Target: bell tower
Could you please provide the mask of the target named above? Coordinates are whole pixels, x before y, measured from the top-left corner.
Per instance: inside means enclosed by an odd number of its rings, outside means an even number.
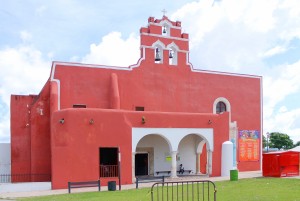
[[[190,65],[188,60],[189,56],[189,37],[187,33],[182,33],[180,21],[173,21],[169,20],[167,16],[163,15],[162,19],[156,19],[153,17],[148,17],[148,26],[140,28],[141,49],[142,59],[143,57],[148,64],[153,63],[158,65],[161,64],[177,67],[175,66]]]

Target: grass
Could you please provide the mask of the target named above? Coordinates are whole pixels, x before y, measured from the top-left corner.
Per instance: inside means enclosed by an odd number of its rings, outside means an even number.
[[[220,201],[300,201],[300,179],[288,178],[289,179],[281,178],[253,178],[251,179],[241,179],[237,181],[223,181],[215,182],[217,189],[217,200]],[[151,201],[151,197],[150,188],[137,189],[117,191],[89,192],[85,193],[79,193],[38,197],[23,198],[17,199],[23,201],[84,201]]]

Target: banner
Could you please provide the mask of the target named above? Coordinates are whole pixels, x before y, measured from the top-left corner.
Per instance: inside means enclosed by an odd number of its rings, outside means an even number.
[[[255,130],[241,130],[243,131],[239,131],[238,139],[239,155],[239,161],[259,161],[260,145],[260,136],[259,131]]]

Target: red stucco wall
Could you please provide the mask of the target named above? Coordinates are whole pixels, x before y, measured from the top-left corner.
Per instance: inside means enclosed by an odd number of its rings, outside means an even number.
[[[223,133],[229,129],[228,124],[228,113],[221,115],[180,113],[138,112],[119,110],[85,109],[67,109],[58,111],[53,114],[51,127],[52,133],[52,186],[54,189],[67,187],[67,181],[96,180],[99,178],[99,147],[119,147],[121,151],[121,166],[122,184],[128,184],[132,183],[132,171],[131,167],[132,163],[131,131],[132,127],[168,128],[169,127],[184,128],[193,128],[206,127],[214,129],[215,135],[220,137],[215,138],[212,176],[220,175],[221,147],[223,142],[227,140],[227,136]],[[147,120],[145,124],[140,123],[143,115]],[[206,124],[210,118],[214,123],[210,125]],[[102,179],[102,184],[107,186],[106,179]],[[59,123],[59,119],[64,119],[64,124]],[[94,124],[89,123],[90,118],[94,120]]]

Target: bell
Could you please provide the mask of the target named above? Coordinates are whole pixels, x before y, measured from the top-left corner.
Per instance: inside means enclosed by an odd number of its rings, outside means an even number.
[[[155,61],[161,61],[161,59],[159,54],[159,50],[160,49],[156,48],[155,57]]]
[[[166,28],[164,25],[163,30],[163,34],[166,34],[167,33]]]
[[[173,50],[170,50],[169,53],[169,58],[173,58]]]

